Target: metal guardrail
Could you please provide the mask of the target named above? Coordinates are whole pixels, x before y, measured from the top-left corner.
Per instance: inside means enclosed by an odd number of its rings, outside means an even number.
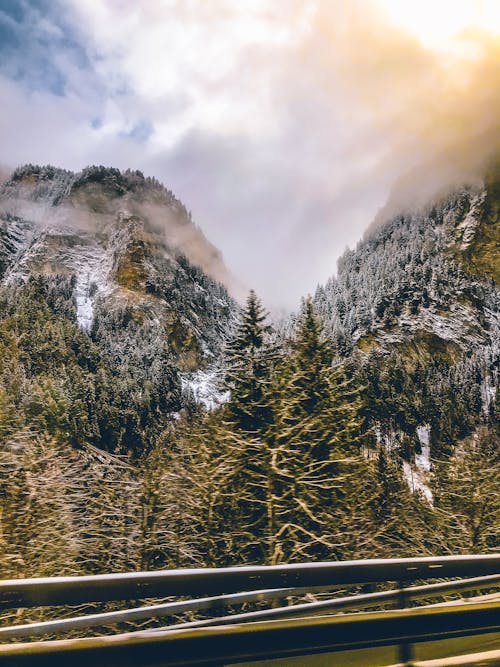
[[[207,595],[276,588],[328,587],[392,581],[407,582],[423,579],[480,576],[500,573],[500,554],[482,555],[431,557],[408,559],[381,559],[267,566],[255,566],[169,570],[88,576],[24,579],[0,581],[0,609],[75,604],[89,602],[174,596]]]
[[[37,667],[41,664],[53,667],[139,667],[168,667],[223,664],[253,660],[279,658],[315,653],[342,651],[412,642],[418,642],[495,632],[500,630],[500,601],[452,606],[412,609],[250,623],[240,625],[154,633],[146,632],[85,639],[64,640],[0,646],[0,662],[3,667]]]
[[[34,637],[96,627],[105,627],[124,622],[132,622],[145,619],[167,617],[190,611],[200,611],[258,601],[269,601],[316,592],[318,589],[291,588],[287,589],[273,589],[201,598],[187,601],[166,603],[139,607],[116,611],[98,613],[76,617],[19,625],[0,627],[0,641],[29,637]],[[336,598],[328,600],[268,609],[194,621],[172,625],[171,629],[179,629],[241,623],[241,622],[309,615],[335,611],[337,612],[364,608],[394,601],[400,602],[402,595],[408,603],[415,600],[447,594],[484,589],[500,584],[500,575],[491,575],[484,577],[480,577],[407,588]],[[150,631],[160,631],[166,628],[154,628]],[[327,592],[323,587],[318,591]]]
[[[308,593],[311,589],[297,588],[290,588],[286,589],[271,589],[201,598],[197,598],[192,600],[151,605],[109,612],[104,612],[70,618],[14,626],[0,627],[0,641],[23,637],[31,637],[49,634],[59,633],[71,630],[110,626],[122,622],[130,622],[152,618],[166,617],[191,611],[203,611],[230,605],[238,605],[250,602],[263,601],[270,601],[294,595],[299,596]]]
[[[494,575],[483,577],[398,589],[344,597],[321,601],[293,605],[286,607],[269,609],[183,623],[174,625],[171,629],[180,629],[202,627],[207,627],[215,625],[229,625],[249,621],[269,620],[299,616],[308,616],[322,614],[326,612],[341,612],[375,606],[389,602],[396,602],[400,604],[403,599],[406,607],[413,601],[424,598],[474,590],[478,590],[491,586],[500,585],[500,575]],[[151,632],[157,632],[166,628],[152,629]]]
[[[398,643],[401,662],[410,664],[412,642],[463,636],[500,630],[500,602],[492,600],[446,607],[433,607],[321,617],[316,615],[362,608],[392,602],[404,608],[414,600],[463,591],[491,589],[500,585],[500,554],[475,556],[335,562],[211,569],[196,569],[0,581],[0,608],[17,608],[168,596],[182,596],[218,593],[212,596],[0,629],[0,639],[8,640],[145,619],[173,616],[182,612],[204,610],[256,601],[267,601],[319,591],[326,592],[340,586],[393,581],[399,582],[397,589],[230,615],[107,637],[0,645],[1,665],[84,665],[121,666],[200,665],[224,661],[278,657]],[[409,587],[406,583],[423,579],[462,577],[482,574],[473,578]]]

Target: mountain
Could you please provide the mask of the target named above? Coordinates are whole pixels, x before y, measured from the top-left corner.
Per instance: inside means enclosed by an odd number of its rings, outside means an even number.
[[[90,332],[97,310],[132,308],[138,318],[140,313],[159,317],[167,322],[174,338],[193,338],[192,346],[197,347],[194,364],[199,363],[205,353],[213,354],[221,336],[211,334],[196,321],[207,311],[222,311],[234,305],[219,281],[230,282],[231,278],[217,249],[208,242],[182,203],[156,180],[144,177],[140,172],[122,172],[102,167],[90,167],[77,174],[51,167],[26,166],[16,170],[9,181],[0,188],[0,271],[4,284],[10,284],[34,275],[73,275],[77,322],[85,330]],[[186,304],[185,293],[180,301],[177,289],[183,283],[182,288],[192,291]],[[181,318],[179,311],[181,303],[185,306]]]
[[[93,167],[76,174],[48,167],[27,166],[16,171],[0,190],[0,511],[0,564],[5,577],[68,575],[152,569],[496,551],[500,543],[498,341],[498,246],[499,176],[494,170],[483,182],[464,186],[425,205],[376,221],[355,249],[341,257],[337,275],[306,302],[299,317],[278,331],[269,325],[264,307],[252,291],[242,310],[217,279],[228,279],[220,256],[196,228],[184,206],[158,182],[139,173]]]
[[[348,251],[339,259],[337,275],[317,291],[316,301],[332,337],[345,352],[356,346],[365,350],[374,345],[385,348],[404,344],[417,345],[422,341],[422,350],[432,351],[432,341],[450,355],[482,345],[490,345],[498,336],[497,291],[496,284],[500,279],[500,266],[496,252],[500,239],[498,221],[500,178],[493,176],[481,186],[464,187],[418,210],[396,216],[368,232],[355,250]]]
[[[491,168],[482,182],[458,188],[415,210],[405,211],[373,226],[354,250],[347,251],[339,260],[337,275],[318,288],[313,300],[340,358],[356,358],[364,379],[369,422],[380,440],[403,456],[408,476],[413,475],[413,483],[428,495],[429,458],[452,452],[463,438],[477,438],[481,432],[499,444],[493,423],[498,414],[499,293],[497,287],[500,277],[499,247],[500,167]]]
[[[126,409],[125,395],[129,390],[131,399],[129,409],[146,428],[149,412],[158,409],[171,415],[195,398],[208,405],[218,400],[214,382],[214,363],[240,309],[220,280],[230,284],[231,278],[218,251],[206,239],[182,203],[155,179],[145,178],[141,173],[100,167],[90,167],[77,174],[60,169],[28,165],[17,169],[0,188],[0,283],[5,301],[4,316],[27,318],[48,317],[52,326],[59,322],[64,331],[54,335],[68,354],[68,335],[81,346],[90,345],[98,360],[118,382],[125,381],[121,394],[111,401],[122,416]],[[116,434],[110,439],[107,427],[94,427],[96,444],[112,449],[122,446],[123,437]],[[46,366],[28,371],[28,378],[51,375],[49,362]],[[97,373],[87,367],[85,384],[89,382],[95,399]],[[136,428],[132,428],[126,449],[140,450]],[[26,309],[38,309],[37,317],[31,311],[21,316],[21,304],[31,300]],[[40,320],[39,338],[43,339],[46,333]],[[67,358],[60,368],[63,376],[69,362]],[[60,376],[50,378],[57,384],[64,384]],[[68,387],[60,387],[62,393],[68,400]],[[138,408],[144,403],[149,403],[146,412]],[[74,362],[81,369],[88,361]],[[88,420],[95,421],[88,406]],[[75,395],[69,405],[82,398]]]

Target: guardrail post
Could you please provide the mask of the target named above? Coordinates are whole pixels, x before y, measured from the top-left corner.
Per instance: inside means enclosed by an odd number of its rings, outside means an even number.
[[[406,641],[402,640],[398,647],[398,661],[406,667],[412,667],[414,658],[413,645]],[[398,584],[399,593],[397,602],[397,606],[400,610],[411,606],[411,602],[405,592],[406,582],[400,581]]]

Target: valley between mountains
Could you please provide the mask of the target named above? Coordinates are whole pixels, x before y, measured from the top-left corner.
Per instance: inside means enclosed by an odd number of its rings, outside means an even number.
[[[219,253],[193,221],[187,208],[163,184],[138,172],[91,166],[77,174],[53,167],[28,165],[16,169],[0,187],[0,562],[4,578],[182,567],[479,552],[498,550],[500,518],[498,351],[500,170],[491,165],[481,182],[466,183],[414,210],[403,211],[369,228],[356,248],[345,252],[331,278],[284,320],[274,323],[253,291],[243,303],[232,293],[234,282]]]

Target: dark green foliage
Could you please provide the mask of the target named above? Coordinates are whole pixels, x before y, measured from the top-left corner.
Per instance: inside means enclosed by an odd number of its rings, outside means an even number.
[[[400,449],[400,454],[409,462],[415,453],[420,453],[420,446],[416,433],[416,426],[426,424],[430,425],[432,452],[435,458],[448,457],[457,441],[471,434],[485,419],[481,392],[488,377],[490,385],[494,387],[496,380],[490,376],[494,369],[494,363],[487,348],[473,355],[466,354],[453,363],[438,357],[423,364],[420,358],[413,359],[397,351],[383,355],[374,352],[363,359],[357,358],[360,376],[365,386],[364,397],[364,411],[369,425],[376,426],[384,438],[392,440]]]
[[[72,279],[57,277],[30,279],[27,284],[5,292],[0,323],[0,345],[3,351],[0,369],[0,379],[6,401],[17,414],[17,423],[36,428],[79,446],[89,443],[110,451],[137,455],[151,446],[154,438],[164,426],[169,413],[180,407],[180,389],[177,371],[164,342],[146,329],[142,329],[124,316],[108,325],[108,338],[102,325],[93,341],[77,327],[73,295]]]
[[[333,364],[333,355],[330,345],[323,337],[320,323],[314,311],[312,302],[307,300],[295,339],[292,343],[292,351],[288,362],[287,375],[283,388],[284,399],[280,408],[280,442],[295,443],[302,443],[309,449],[312,460],[322,461],[334,459],[337,454],[344,455],[358,451],[357,440],[360,434],[360,421],[359,414],[360,406],[359,389],[348,375],[345,364]]]
[[[239,325],[235,335],[228,345],[227,350],[228,369],[225,380],[226,386],[231,392],[231,399],[226,409],[227,417],[238,430],[257,435],[264,435],[272,422],[272,383],[271,378],[273,363],[276,357],[275,351],[269,340],[270,329],[265,323],[267,316],[255,293],[251,291]]]

